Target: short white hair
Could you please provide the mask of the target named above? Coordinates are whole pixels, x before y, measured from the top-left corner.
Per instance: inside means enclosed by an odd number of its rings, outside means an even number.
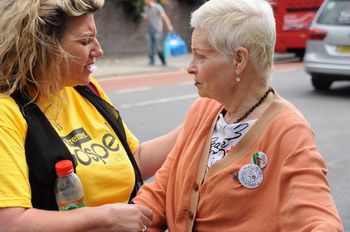
[[[191,27],[198,28],[206,30],[209,34],[208,40],[212,47],[224,55],[233,55],[238,47],[244,47],[249,51],[250,59],[256,71],[266,73],[270,71],[273,61],[273,55],[276,38],[275,20],[272,8],[269,2],[265,0],[209,0],[192,13],[191,20]]]

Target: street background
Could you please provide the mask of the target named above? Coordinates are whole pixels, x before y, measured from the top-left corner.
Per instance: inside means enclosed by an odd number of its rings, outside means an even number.
[[[191,58],[191,54],[175,57],[169,57],[168,66],[164,67],[158,63],[154,66],[148,66],[147,54],[141,56],[106,58],[101,58],[96,63],[94,75],[105,90],[115,106],[120,112],[124,120],[132,132],[142,141],[154,138],[171,130],[181,123],[188,108],[198,95],[191,76],[186,73],[186,68]],[[349,100],[350,96],[350,82],[335,82],[329,91],[321,92],[313,90],[309,75],[305,73],[303,63],[294,58],[292,54],[276,54],[272,77],[272,85],[279,94],[294,104],[302,112],[313,128],[319,148],[326,161],[329,170],[328,175],[333,196],[346,231],[350,232],[350,189],[349,184],[350,174],[348,170],[350,159],[347,149],[350,137],[350,125],[348,121],[350,114]]]
[[[156,58],[156,64],[153,66],[148,65],[148,58],[146,53],[130,56],[114,56],[102,57],[97,59],[94,72],[94,76],[99,79],[104,78],[114,78],[137,75],[160,73],[172,72],[181,71],[186,71],[187,66],[191,59],[191,53],[183,55],[175,56],[170,56],[167,58],[168,62],[167,66],[162,66],[157,56]],[[286,53],[276,53],[275,56],[275,63],[282,63],[289,62],[298,61],[298,58],[294,58],[294,54]]]

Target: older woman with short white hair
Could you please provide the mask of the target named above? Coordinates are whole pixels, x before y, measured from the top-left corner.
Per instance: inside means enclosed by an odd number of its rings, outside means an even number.
[[[193,103],[186,116],[183,128],[172,151],[160,170],[156,174],[155,181],[144,186],[133,201],[138,204],[151,208],[154,214],[152,224],[148,231],[156,231],[167,228],[171,231],[251,231],[343,231],[343,227],[331,194],[326,175],[327,169],[324,160],[318,150],[312,130],[300,112],[290,103],[281,97],[269,84],[276,35],[274,15],[270,4],[263,0],[209,0],[192,14],[191,24],[194,29],[192,36],[192,50],[193,58],[188,68],[188,72],[193,75],[200,98]]]
[[[152,219],[152,211],[143,206],[127,204],[136,194],[144,179],[154,175],[173,146],[180,127],[164,136],[141,143],[128,128],[106,94],[92,75],[92,66],[103,53],[97,37],[94,14],[103,7],[105,0],[0,0],[0,231],[59,232],[95,231],[126,232],[145,231]],[[79,194],[79,199],[72,200],[75,190],[74,184],[67,181],[67,189],[61,189],[64,193],[56,193],[56,162],[69,159],[74,166],[75,172],[81,181],[84,191],[84,195]],[[61,201],[56,201],[56,196],[69,195]],[[67,211],[59,211],[59,209],[75,209]]]

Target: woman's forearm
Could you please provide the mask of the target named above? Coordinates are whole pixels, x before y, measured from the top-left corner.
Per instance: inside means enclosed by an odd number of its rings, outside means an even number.
[[[5,232],[29,231],[44,232],[50,231],[51,232],[79,232],[88,231],[92,232],[97,231],[141,231],[144,226],[150,225],[152,216],[152,211],[142,206],[122,204],[112,204],[95,207],[87,207],[66,211],[55,211],[41,210],[33,208],[28,209],[20,208],[4,208],[0,209],[0,231]]]
[[[182,125],[181,125],[175,129],[167,134],[159,137],[152,140],[147,141],[141,144],[138,149],[135,153],[134,156],[141,171],[142,177],[144,180],[154,175],[156,171],[160,168],[163,163],[173,147],[182,128]]]

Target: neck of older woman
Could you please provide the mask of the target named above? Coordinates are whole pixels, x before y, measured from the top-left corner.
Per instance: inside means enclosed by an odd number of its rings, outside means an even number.
[[[224,104],[226,112],[225,117],[225,121],[228,123],[233,123],[247,120],[251,119],[255,119],[259,118],[263,111],[265,110],[272,100],[272,96],[271,92],[274,93],[273,89],[271,89],[266,83],[262,83],[258,84],[254,83],[254,84],[247,86],[243,85],[237,86],[232,95],[226,104]]]

